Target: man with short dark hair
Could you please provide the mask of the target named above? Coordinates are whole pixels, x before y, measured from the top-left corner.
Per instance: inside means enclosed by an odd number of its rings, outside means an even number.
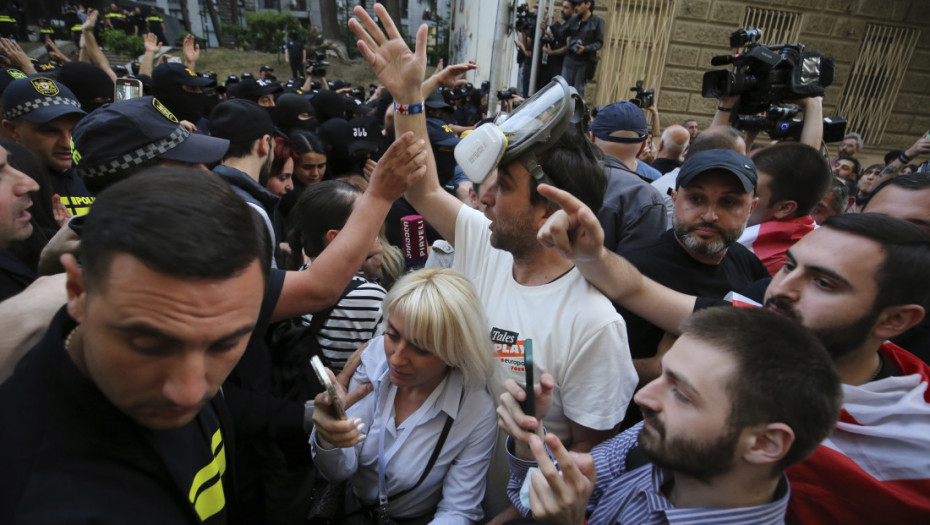
[[[831,182],[831,185],[824,197],[815,205],[811,213],[812,218],[817,225],[821,224],[828,218],[833,215],[845,213],[849,205],[855,202],[855,197],[850,197],[850,193],[847,185],[843,179],[834,177]]]
[[[833,178],[829,165],[817,150],[805,144],[792,142],[786,142],[764,148],[753,156],[758,172],[759,179],[757,189],[759,204],[750,216],[747,229],[743,233],[738,242],[752,251],[763,263],[772,276],[779,271],[785,259],[785,251],[799,239],[815,228],[810,212],[825,194]]]
[[[674,223],[672,228],[664,232],[652,243],[621,252],[640,272],[662,284],[683,293],[722,298],[731,291],[740,291],[750,284],[769,275],[757,257],[737,242],[758,199],[755,195],[757,176],[753,161],[732,150],[713,149],[699,152],[687,159],[678,174],[674,196]],[[627,321],[631,351],[642,385],[659,375],[662,352],[667,346],[659,347],[665,332],[654,324],[621,307],[619,311]]]
[[[855,157],[841,157],[836,160],[833,167],[834,174],[849,180],[856,181],[858,180],[861,164]]]
[[[223,396],[216,396],[222,383],[242,354],[253,330],[261,321],[259,312],[268,272],[263,240],[243,202],[218,177],[194,170],[143,174],[120,183],[97,200],[83,230],[81,261],[66,255],[68,302],[55,317],[44,339],[25,356],[13,376],[0,387],[0,421],[7,430],[0,437],[5,454],[2,460],[0,504],[10,522],[55,523],[67,515],[98,522],[132,522],[141,517],[163,523],[224,523],[235,499],[231,477],[232,429]]]
[[[789,249],[786,262],[765,291],[764,306],[811,329],[830,352],[844,385],[844,415],[830,436],[812,457],[787,472],[793,488],[788,518],[798,523],[920,523],[930,512],[930,498],[924,488],[930,479],[930,467],[924,459],[930,455],[930,406],[926,394],[930,368],[908,352],[888,341],[919,323],[930,305],[930,289],[925,273],[930,264],[930,234],[913,224],[878,213],[836,214]],[[600,246],[600,228],[592,212],[564,192],[544,185],[539,191],[562,206],[541,231],[540,238],[547,246],[557,246],[562,253],[569,253],[587,278],[613,300],[671,331],[697,307],[720,303],[679,294],[642,277],[629,263]]]
[[[274,145],[273,141],[274,127],[270,114],[251,100],[235,99],[220,103],[210,114],[213,136],[229,140],[230,145],[221,163],[213,171],[231,185],[236,193],[242,197],[261,217],[267,226],[275,256],[271,267],[283,267],[283,261],[278,244],[283,239],[282,220],[277,211],[278,197],[260,185],[258,181],[269,174],[274,157]]]
[[[541,142],[523,142],[524,152],[517,156],[516,141],[509,143],[503,157],[483,174],[481,202],[486,205],[484,214],[465,205],[440,186],[432,159],[426,176],[407,191],[406,198],[456,250],[453,267],[471,279],[486,309],[498,363],[489,385],[493,394],[501,394],[505,378],[523,378],[526,345],[531,343],[534,366],[554,375],[561,391],[555,406],[548,415],[546,424],[574,450],[584,451],[613,434],[613,429],[622,417],[636,381],[626,348],[624,322],[607,301],[582,282],[571,264],[557,253],[538,245],[535,232],[555,210],[536,190],[539,178],[545,176],[593,207],[600,208],[606,182],[593,145],[569,121],[576,100],[558,83],[559,98],[573,104],[553,118],[552,124],[565,123],[565,131]],[[411,129],[421,141],[428,138],[426,119],[419,105],[429,93],[422,93],[425,68],[425,25],[418,28],[416,54],[410,51],[382,5],[376,4],[375,11],[388,32],[385,36],[364,9],[357,6],[349,27],[360,37],[362,55],[375,67],[380,80],[395,98],[395,124],[398,134]],[[501,461],[490,473],[485,507],[489,518],[510,506],[502,489],[507,477]],[[602,385],[595,391],[588,387],[592,384]]]
[[[511,480],[507,490],[512,500],[525,514],[531,510],[538,522],[563,524],[582,523],[588,510],[590,524],[703,522],[708,523],[782,523],[789,498],[788,482],[783,470],[809,456],[835,425],[842,398],[839,378],[825,349],[809,331],[789,320],[761,310],[714,308],[696,313],[682,323],[681,336],[664,357],[662,376],[641,389],[634,397],[646,420],[585,454],[568,455],[556,437],[546,436],[545,441],[561,468],[561,478],[535,430],[539,425],[535,418],[524,415],[515,399],[524,395],[521,387],[511,382],[498,410],[500,425],[509,433]],[[551,386],[543,376],[536,411],[545,405]],[[528,469],[538,463],[544,476],[528,477]],[[521,483],[529,498],[522,496]]]
[[[30,214],[27,210],[33,205],[29,194],[39,190],[38,184],[27,175],[8,164],[8,151],[0,145],[0,301],[20,292],[34,276],[34,269],[30,269],[19,258],[5,251],[12,243],[27,239],[33,232]],[[27,269],[31,275],[23,275]]]
[[[930,232],[930,173],[913,173],[898,176],[887,181],[876,188],[862,209],[862,213],[879,213],[905,220]],[[930,363],[930,317],[925,316],[922,322],[890,340],[911,352],[926,363]]]
[[[597,64],[597,51],[602,48],[604,39],[604,20],[600,17],[593,15],[594,0],[571,0],[574,5],[574,15],[566,24],[562,32],[567,49],[563,60],[562,77],[584,97],[586,81],[594,75],[594,69]]]
[[[14,80],[4,89],[2,98],[3,114],[2,126],[11,138],[31,151],[44,165],[47,170],[53,191],[61,197],[61,201],[72,215],[86,214],[94,198],[80,178],[71,171],[71,139],[73,129],[86,113],[72,92],[60,83],[46,77],[32,77]]]

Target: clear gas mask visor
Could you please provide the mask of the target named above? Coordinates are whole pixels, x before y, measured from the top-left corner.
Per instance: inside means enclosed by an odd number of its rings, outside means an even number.
[[[584,113],[584,105],[577,93],[561,76],[556,76],[549,84],[525,101],[513,112],[507,116],[501,115],[494,123],[480,126],[459,142],[454,151],[455,160],[469,180],[477,184],[484,182],[497,166],[519,160],[539,183],[551,183],[536,161],[536,157],[556,142],[570,123],[581,119],[574,114],[579,110]]]

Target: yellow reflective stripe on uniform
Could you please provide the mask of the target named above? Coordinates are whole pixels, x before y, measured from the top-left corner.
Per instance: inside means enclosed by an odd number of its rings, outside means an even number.
[[[77,24],[73,26],[72,26],[71,30],[74,31],[82,31],[83,27],[83,24]]]
[[[189,494],[189,498],[201,520],[205,520],[222,510],[225,505],[225,497],[222,484],[222,479],[226,466],[225,450],[221,432],[218,428],[212,437],[211,446],[214,458],[209,464],[205,466],[195,475]],[[205,489],[202,487],[212,480],[213,484]]]
[[[225,498],[221,482],[219,481],[201,493],[194,504],[195,510],[202,521],[204,521],[221,511],[225,505]]]

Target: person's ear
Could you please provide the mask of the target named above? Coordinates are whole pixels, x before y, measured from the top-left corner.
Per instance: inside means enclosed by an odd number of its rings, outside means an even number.
[[[341,230],[331,229],[327,231],[325,235],[326,243],[328,246],[333,241],[339,232]]]
[[[785,220],[791,218],[797,210],[798,206],[797,202],[792,200],[778,201],[773,209],[773,215],[776,220]]]
[[[60,259],[66,274],[67,310],[72,318],[80,324],[83,320],[85,311],[86,293],[83,276],[83,270],[78,263],[75,257],[71,254],[63,254]]]
[[[879,339],[884,340],[893,338],[921,322],[924,318],[925,312],[924,308],[916,304],[906,304],[887,307],[881,312],[872,330],[872,335]]]
[[[0,127],[2,127],[3,132],[9,136],[13,140],[18,142],[20,139],[17,127],[12,121],[3,118],[0,122]]]
[[[742,458],[748,463],[760,465],[769,465],[777,463],[789,452],[795,440],[795,434],[791,427],[783,423],[771,423],[744,429],[741,441],[745,447],[742,452]]]

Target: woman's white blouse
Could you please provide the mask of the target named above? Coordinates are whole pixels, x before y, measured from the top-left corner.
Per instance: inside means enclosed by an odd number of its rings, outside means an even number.
[[[417,517],[437,509],[432,523],[464,524],[479,520],[482,516],[481,503],[484,495],[486,474],[496,436],[496,418],[493,401],[485,386],[465,384],[462,373],[452,369],[418,410],[406,418],[399,428],[395,425],[393,402],[397,388],[390,382],[382,335],[372,340],[362,354],[362,361],[352,380],[352,390],[359,384],[371,381],[374,391],[347,410],[348,418],[359,417],[365,424],[366,440],[352,448],[325,450],[319,447],[314,430],[310,440],[315,465],[330,482],[337,482],[351,478],[351,484],[355,493],[364,504],[372,504],[378,501],[378,450],[382,432],[384,436],[384,452],[391,451],[410,425],[415,426],[386,465],[386,491],[389,496],[413,486],[421,476],[436,445],[448,414],[454,421],[441,452],[428,476],[418,488],[389,503],[393,517]]]

